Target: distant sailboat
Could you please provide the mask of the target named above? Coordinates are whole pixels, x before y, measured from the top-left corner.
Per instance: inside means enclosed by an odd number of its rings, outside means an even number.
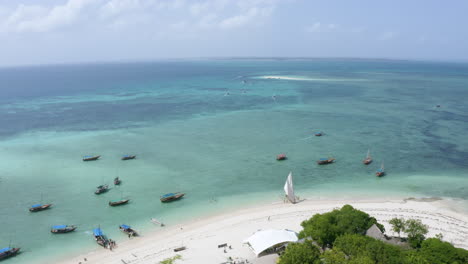
[[[383,161],[381,167],[381,168],[376,171],[376,176],[380,177],[385,175],[384,165]]]
[[[363,163],[366,165],[370,164],[372,161],[372,159],[370,155],[370,150],[368,150],[367,155],[365,159],[364,161],[363,159]]]
[[[284,188],[284,189],[286,196],[290,202],[294,204],[297,202],[297,198],[294,193],[293,183],[292,172],[290,172],[285,183]]]

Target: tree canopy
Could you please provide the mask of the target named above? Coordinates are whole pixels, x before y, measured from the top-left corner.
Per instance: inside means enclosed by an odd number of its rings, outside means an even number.
[[[320,252],[317,246],[313,245],[311,241],[307,240],[303,243],[293,243],[288,245],[284,253],[279,257],[278,264],[321,264],[320,257]]]

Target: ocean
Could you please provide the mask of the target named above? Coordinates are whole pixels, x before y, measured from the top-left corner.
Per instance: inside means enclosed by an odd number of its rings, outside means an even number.
[[[130,63],[63,65],[0,68],[0,227],[0,248],[10,245],[22,247],[22,253],[4,263],[52,263],[62,258],[100,248],[92,238],[92,229],[100,226],[107,235],[118,242],[129,239],[117,229],[120,224],[129,224],[143,234],[158,229],[149,220],[154,217],[170,225],[216,213],[262,202],[282,199],[284,183],[289,172],[293,171],[296,194],[309,199],[343,199],[351,197],[443,197],[461,205],[459,209],[468,211],[468,66],[462,63],[343,59],[220,59],[216,60],[176,60]],[[50,234],[50,226],[59,224],[75,224],[79,228],[73,233],[57,235]],[[186,192],[186,198],[169,204],[161,204],[159,195],[177,191]],[[31,214],[27,208],[39,202],[54,204],[51,209]],[[131,198],[129,205],[110,208],[107,202],[124,197]],[[319,167],[315,161],[325,157],[337,158],[334,164]],[[93,193],[100,184],[110,184],[111,191],[98,196]],[[86,155],[103,155],[98,161],[84,163],[81,159]],[[374,161],[368,166],[361,164],[369,148]],[[377,179],[374,172],[385,163],[386,176]],[[126,154],[137,154],[136,160],[121,161],[120,157]],[[285,152],[289,159],[279,162],[274,157]],[[116,176],[122,179],[122,186],[113,186],[112,181]],[[324,132],[322,137],[313,136],[318,131]]]

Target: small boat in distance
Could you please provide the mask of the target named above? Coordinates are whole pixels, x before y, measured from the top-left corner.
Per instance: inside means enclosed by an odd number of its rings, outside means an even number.
[[[322,158],[318,160],[317,163],[319,165],[324,165],[329,164],[334,162],[336,160],[333,158]]]
[[[54,234],[62,233],[66,233],[74,231],[77,227],[73,225],[56,225],[51,227],[51,233],[56,233]]]
[[[120,177],[116,177],[115,179],[114,177],[114,185],[120,185],[122,181],[118,178]]]
[[[370,150],[368,150],[366,158],[363,160],[363,164],[368,165],[372,162],[372,159],[370,155]]]
[[[123,156],[122,156],[121,160],[129,160],[137,158],[136,157],[136,155],[125,155]]]
[[[177,192],[175,193],[169,193],[164,195],[160,197],[160,201],[163,202],[169,202],[180,199],[185,195],[185,193]]]
[[[286,154],[282,153],[283,154],[279,154],[276,156],[276,160],[281,161],[282,160],[286,160],[287,158]]]
[[[132,236],[138,236],[138,233],[133,229],[129,226],[124,224],[123,224],[119,226],[119,229],[123,232],[129,235],[129,237]]]
[[[83,157],[83,161],[93,161],[98,160],[101,156],[99,155],[95,155],[97,156],[85,156]]]
[[[324,134],[321,132],[315,132],[314,135],[317,136],[321,136]]]
[[[20,248],[16,248],[6,247],[1,249],[0,250],[0,261],[16,255],[20,250]]]
[[[376,176],[381,177],[385,175],[384,165],[383,161],[381,167],[381,168],[376,171]]]
[[[48,209],[49,208],[53,205],[51,204],[34,204],[36,205],[32,205],[29,209],[30,212],[36,212]]]
[[[117,206],[126,204],[131,200],[129,199],[121,199],[123,200],[115,201],[111,201],[109,202],[109,206]]]
[[[98,245],[99,244],[101,246],[105,248],[107,248],[109,244],[109,241],[106,236],[105,236],[100,228],[95,228],[93,231],[93,235]]]
[[[96,191],[95,192],[96,196],[97,195],[107,192],[109,190],[108,185],[101,185],[99,186],[98,186]]]

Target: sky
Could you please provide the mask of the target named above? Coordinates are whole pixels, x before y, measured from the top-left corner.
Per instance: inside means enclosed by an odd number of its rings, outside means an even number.
[[[0,0],[0,66],[44,64],[152,60],[174,58],[237,57],[338,57],[462,61],[468,61],[468,0],[397,0],[387,1],[365,0],[183,0]]]

